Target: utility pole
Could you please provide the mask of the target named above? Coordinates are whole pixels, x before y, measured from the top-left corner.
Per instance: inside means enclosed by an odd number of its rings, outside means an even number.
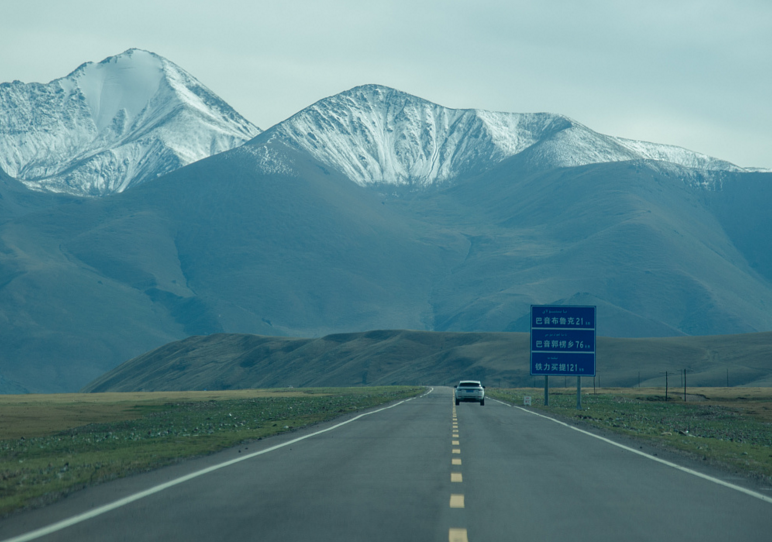
[[[665,371],[666,383],[666,393],[665,397],[666,403],[668,400],[668,373],[669,372]]]

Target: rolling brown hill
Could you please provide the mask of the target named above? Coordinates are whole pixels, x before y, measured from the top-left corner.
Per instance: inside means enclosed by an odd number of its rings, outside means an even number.
[[[84,392],[131,391],[216,390],[248,388],[414,384],[440,385],[452,383],[462,378],[478,379],[491,386],[541,386],[544,379],[529,376],[528,333],[465,333],[398,330],[381,330],[360,333],[336,334],[314,339],[285,338],[243,334],[218,334],[192,337],[171,343],[128,361],[82,388]],[[772,332],[759,333],[715,336],[630,339],[599,337],[597,347],[598,384],[605,386],[635,386],[640,381],[643,386],[664,386],[666,370],[672,374],[670,385],[680,385],[679,371],[686,369],[689,386],[725,386],[728,378],[731,386],[772,386]],[[553,386],[576,385],[572,378],[553,377]]]

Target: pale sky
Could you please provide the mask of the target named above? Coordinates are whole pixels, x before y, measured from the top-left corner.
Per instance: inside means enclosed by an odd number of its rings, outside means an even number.
[[[0,0],[0,81],[46,82],[68,74],[85,61],[98,61],[135,47],[155,52],[184,68],[260,128],[266,129],[320,99],[361,84],[374,83],[390,86],[448,107],[514,112],[547,112],[567,115],[596,131],[617,136],[678,145],[748,167],[772,168],[772,0],[647,0],[433,1],[411,0],[365,2],[358,0],[226,0],[201,2],[194,0],[138,0],[123,2],[84,0]]]

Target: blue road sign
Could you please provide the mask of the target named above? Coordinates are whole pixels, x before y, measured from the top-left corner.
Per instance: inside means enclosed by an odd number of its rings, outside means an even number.
[[[595,376],[596,320],[596,306],[531,306],[531,375]]]

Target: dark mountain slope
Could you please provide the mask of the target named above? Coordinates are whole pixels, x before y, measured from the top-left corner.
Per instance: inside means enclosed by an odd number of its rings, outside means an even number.
[[[754,271],[765,278],[767,282],[772,282],[772,173],[752,173],[733,176],[721,184],[719,189],[706,195],[710,205],[727,234],[736,247],[741,251]]]
[[[530,386],[543,384],[528,375],[528,333],[465,333],[382,330],[362,333],[338,334],[315,339],[298,339],[236,334],[219,334],[206,337],[193,337],[169,344],[127,362],[92,382],[81,391],[90,392],[193,390],[301,386],[346,386],[403,384],[448,385],[465,378],[479,379],[492,386]],[[689,386],[724,386],[729,373],[732,385],[769,385],[772,381],[772,360],[767,354],[772,344],[772,333],[763,333],[725,336],[628,339],[599,337],[597,361],[599,380],[605,386],[635,386],[640,378],[643,386],[664,386],[664,371],[671,372],[671,386],[677,385],[676,372],[687,368]],[[556,387],[575,386],[575,379],[553,378],[550,383]],[[591,385],[591,379],[585,379],[585,385]]]
[[[284,162],[273,170],[250,150],[229,153],[190,166],[156,181],[117,196],[69,202],[54,210],[21,217],[2,226],[0,239],[9,249],[0,256],[0,265],[8,277],[0,292],[0,316],[9,324],[2,328],[4,374],[35,391],[73,390],[125,359],[190,334],[242,331],[321,334],[337,329],[368,329],[383,323],[422,327],[431,314],[427,296],[432,278],[446,267],[444,251],[417,234],[374,194],[323,168],[305,155],[282,149],[269,149]]]
[[[516,156],[479,177],[462,180],[447,189],[419,195],[404,204],[406,212],[421,214],[437,225],[463,234],[468,242],[465,260],[434,286],[435,329],[462,331],[504,330],[527,331],[528,305],[561,302],[599,304],[599,333],[612,336],[651,336],[759,331],[772,328],[772,316],[766,308],[772,301],[772,286],[752,269],[705,202],[706,192],[686,184],[687,170],[680,177],[661,172],[656,163],[624,162],[542,171],[529,167],[526,156]],[[763,200],[754,203],[757,209],[763,208]]]
[[[266,147],[288,165],[287,172],[266,173],[250,149],[239,150],[195,164],[153,184],[132,191],[102,211],[110,217],[98,228],[90,227],[66,245],[77,258],[109,275],[112,269],[125,269],[128,260],[148,262],[137,274],[136,284],[163,303],[174,304],[194,295],[207,307],[214,320],[201,331],[257,329],[285,333],[322,334],[348,325],[373,326],[378,322],[408,320],[417,327],[430,316],[427,292],[434,275],[442,272],[443,254],[408,217],[397,215],[374,194],[323,168],[307,155],[278,146]],[[160,280],[160,272],[149,268],[171,252],[166,246],[151,247],[130,237],[138,228],[132,223],[141,211],[159,222],[149,230],[165,232],[162,238],[172,240],[180,281]],[[119,231],[131,244],[105,259],[104,252],[116,236]],[[129,250],[149,251],[144,258],[126,254]]]
[[[30,190],[21,182],[11,177],[0,168],[0,223],[7,221],[25,214],[57,206],[73,199],[67,196],[53,193],[37,192]]]
[[[4,342],[1,375],[33,391],[71,391],[131,357],[185,336],[225,332],[317,337],[331,332],[403,327],[455,331],[527,331],[528,305],[555,302],[599,305],[599,335],[623,336],[736,333],[772,329],[772,287],[737,248],[745,237],[739,226],[730,238],[724,231],[733,203],[715,210],[717,194],[687,185],[688,171],[679,176],[646,162],[626,162],[537,171],[529,165],[527,152],[506,160],[483,175],[420,191],[390,186],[360,187],[295,148],[259,141],[192,165],[119,195],[91,200],[62,200],[57,207],[27,210],[0,226],[2,285],[0,289],[0,337]],[[752,210],[757,234],[762,235],[765,214]],[[747,197],[739,202],[759,210],[764,204]]]

